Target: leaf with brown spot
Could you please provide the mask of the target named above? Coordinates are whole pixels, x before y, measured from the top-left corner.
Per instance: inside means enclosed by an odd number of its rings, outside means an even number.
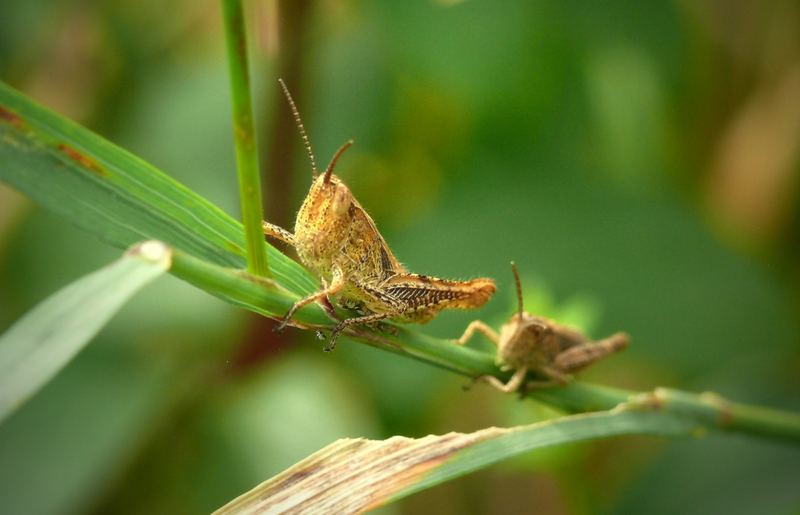
[[[10,124],[20,130],[24,129],[24,121],[17,114],[10,110],[0,106],[0,120]]]
[[[215,514],[255,513],[358,513],[377,508],[409,495],[516,455],[542,447],[628,434],[643,434],[667,436],[689,435],[694,425],[689,421],[658,412],[622,409],[590,414],[575,415],[515,428],[489,428],[472,433],[450,433],[438,436],[432,435],[417,439],[396,436],[386,440],[344,439],[335,442],[221,507]]]
[[[242,225],[208,201],[146,162],[103,138],[43,107],[0,81],[0,179],[64,219],[94,234],[107,243],[123,248],[146,239],[158,239],[177,249],[218,265],[240,268],[244,265],[244,240]],[[317,282],[301,267],[272,247],[266,246],[274,277],[295,294],[302,295],[317,289]]]
[[[110,174],[92,158],[83,154],[74,148],[65,143],[61,143],[56,146],[62,152],[70,159],[86,169],[96,173],[101,176],[107,176]]]

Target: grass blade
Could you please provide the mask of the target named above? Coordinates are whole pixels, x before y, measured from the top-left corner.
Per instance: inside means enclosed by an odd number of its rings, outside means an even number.
[[[0,81],[0,178],[44,207],[122,250],[139,241],[156,238],[175,248],[219,265],[236,268],[245,267],[244,235],[242,225],[211,203],[149,164],[88,130],[42,107]],[[317,282],[299,265],[262,241],[269,255],[272,276],[295,295],[303,295],[317,289]]]
[[[45,384],[75,356],[125,303],[131,297],[145,285],[168,270],[171,263],[171,250],[158,241],[148,241],[134,247],[117,261],[72,283],[40,303],[9,328],[0,338],[0,422]]]
[[[381,441],[358,439],[338,440],[220,508],[215,514],[252,513],[357,513],[379,507],[419,491],[519,454],[545,447],[614,436],[634,434],[668,436],[690,435],[694,426],[689,420],[663,413],[634,410],[617,410],[590,414],[575,415],[515,428],[489,428],[471,434],[453,433],[416,439],[396,437]]]

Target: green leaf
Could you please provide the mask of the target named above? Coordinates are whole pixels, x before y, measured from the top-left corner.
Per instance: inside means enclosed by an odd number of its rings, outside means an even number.
[[[168,270],[171,264],[171,250],[160,242],[148,241],[134,247],[116,262],[76,281],[54,294],[35,307],[9,328],[0,338],[0,422],[4,419],[44,385],[68,363],[98,332],[129,298],[145,285]]]
[[[664,413],[643,411],[634,409],[575,415],[515,428],[490,428],[468,434],[452,433],[415,439],[396,437],[381,441],[358,439],[338,440],[220,508],[216,514],[276,512],[290,512],[355,513],[377,508],[411,494],[519,454],[545,447],[614,436],[635,434],[669,436],[691,435],[694,425],[690,420]]]
[[[244,238],[242,225],[209,202],[151,165],[84,128],[42,107],[0,81],[0,178],[41,205],[121,249],[146,239],[158,239],[177,249],[222,266],[244,268]],[[266,243],[272,276],[295,295],[303,295],[317,289],[317,283],[302,267]]]

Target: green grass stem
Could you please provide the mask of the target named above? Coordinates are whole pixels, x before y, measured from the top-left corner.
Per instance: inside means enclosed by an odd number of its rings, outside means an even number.
[[[233,126],[240,199],[247,251],[247,269],[251,274],[266,277],[270,275],[267,257],[262,243],[264,238],[261,227],[263,212],[257,143],[255,135],[248,63],[247,39],[241,0],[223,0],[222,3],[231,93]]]

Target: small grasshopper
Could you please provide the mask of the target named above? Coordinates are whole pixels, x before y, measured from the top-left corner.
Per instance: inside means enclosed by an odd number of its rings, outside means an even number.
[[[503,370],[516,370],[510,380],[505,384],[493,376],[487,375],[478,378],[507,393],[517,391],[523,383],[528,371],[532,371],[547,378],[547,381],[528,381],[525,387],[547,387],[567,384],[571,378],[569,374],[577,372],[608,355],[626,348],[630,342],[626,333],[617,333],[607,338],[594,342],[589,341],[583,334],[573,328],[558,324],[545,318],[532,315],[524,311],[521,284],[516,266],[512,261],[512,270],[515,278],[519,311],[502,327],[499,336],[491,327],[478,320],[472,321],[457,342],[460,346],[469,341],[476,331],[483,334],[498,347],[496,361],[497,365]]]
[[[394,256],[371,218],[357,201],[344,183],[332,172],[340,155],[353,143],[349,140],[336,152],[322,176],[318,172],[312,149],[296,106],[284,82],[280,80],[280,84],[287,99],[311,163],[313,178],[311,187],[297,215],[293,233],[265,221],[262,226],[265,235],[276,238],[294,247],[302,263],[321,279],[322,289],[296,302],[286,314],[276,330],[281,330],[288,324],[298,309],[310,303],[323,300],[336,295],[342,307],[357,312],[358,316],[340,321],[333,330],[325,351],[332,351],[340,331],[354,324],[374,324],[382,320],[389,319],[405,322],[425,323],[447,308],[470,309],[479,307],[489,300],[496,288],[492,279],[482,278],[465,281],[447,280],[409,273]]]

